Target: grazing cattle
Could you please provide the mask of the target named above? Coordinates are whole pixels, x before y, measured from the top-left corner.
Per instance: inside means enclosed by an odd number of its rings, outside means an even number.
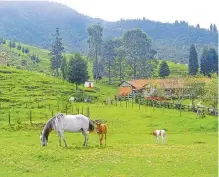
[[[166,138],[166,134],[165,130],[155,130],[151,133],[155,136],[156,136],[156,143],[159,143],[159,139],[161,135],[162,138],[162,144],[165,142]]]
[[[204,110],[204,108],[198,108],[196,114],[196,120],[197,118],[197,117],[201,118],[205,117]]]
[[[99,136],[99,141],[101,146],[102,145],[103,135],[105,138],[105,144],[106,146],[106,141],[107,127],[105,124],[101,124],[100,122],[96,122],[97,128],[96,126],[96,131]]]
[[[54,130],[56,131],[59,137],[59,144],[61,147],[61,137],[64,141],[66,148],[67,146],[66,140],[64,135],[64,131],[73,132],[82,132],[83,135],[85,139],[84,142],[84,146],[87,146],[88,140],[88,131],[92,131],[94,130],[94,126],[93,122],[89,118],[85,116],[80,114],[78,115],[70,115],[60,114],[61,113],[57,114],[49,120],[48,121],[44,127],[40,135],[40,138],[42,146],[46,146],[48,141],[48,137],[51,131]]]

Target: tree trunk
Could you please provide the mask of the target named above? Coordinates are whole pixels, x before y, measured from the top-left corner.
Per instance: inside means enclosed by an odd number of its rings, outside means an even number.
[[[58,68],[57,66],[55,70],[56,74],[55,72],[57,78],[59,75]]]

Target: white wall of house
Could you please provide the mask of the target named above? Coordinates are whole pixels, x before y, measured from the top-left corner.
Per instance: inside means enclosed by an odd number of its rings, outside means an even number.
[[[84,83],[84,87],[89,88],[95,87],[94,86],[94,81],[87,81]]]

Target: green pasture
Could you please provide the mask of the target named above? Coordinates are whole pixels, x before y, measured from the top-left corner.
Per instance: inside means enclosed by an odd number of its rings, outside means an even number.
[[[100,83],[96,84],[94,89],[85,89],[80,85],[80,89],[84,94],[99,98],[90,104],[84,103],[71,103],[67,100],[76,93],[75,85],[39,73],[15,69],[10,67],[0,66],[0,135],[1,139],[0,144],[0,176],[14,177],[21,176],[33,177],[37,176],[42,177],[64,176],[77,177],[81,176],[94,177],[111,176],[115,177],[120,176],[146,177],[155,176],[168,177],[173,176],[210,177],[217,176],[218,172],[217,158],[218,152],[218,122],[217,117],[206,115],[206,118],[200,119],[195,118],[195,113],[170,109],[154,108],[136,104],[126,104],[126,102],[118,102],[111,105],[104,105],[103,100],[114,95],[118,90],[118,86],[110,86]],[[88,147],[86,148],[82,146],[84,140],[81,133],[66,133],[66,138],[69,148],[59,147],[58,142],[58,138],[55,132],[50,133],[48,146],[44,147],[41,146],[39,136],[44,124],[55,114],[59,112],[75,114],[78,110],[86,115],[88,107],[91,120],[101,120],[106,123],[109,129],[107,136],[107,146],[100,146],[96,132],[90,133]],[[152,134],[153,129],[165,129],[167,132],[167,141],[165,145],[155,143],[155,138]]]
[[[107,146],[100,146],[96,132],[90,133],[88,147],[83,147],[83,137],[81,133],[66,133],[66,137],[69,148],[59,147],[57,134],[53,131],[49,137],[49,144],[45,147],[41,147],[40,143],[39,134],[42,129],[42,124],[35,125],[38,123],[45,123],[51,116],[40,118],[40,113],[45,113],[46,109],[35,109],[33,116],[33,125],[30,125],[24,115],[25,109],[16,115],[12,113],[12,126],[7,125],[7,116],[1,121],[0,130],[1,141],[0,146],[0,176],[95,176],[99,177],[104,176],[169,176],[196,176],[208,177],[217,176],[218,172],[217,160],[218,138],[217,132],[218,128],[217,117],[209,116],[203,119],[195,119],[195,114],[190,112],[182,112],[181,117],[179,111],[141,106],[139,111],[139,106],[135,104],[131,107],[126,108],[125,101],[120,104],[122,105],[106,106],[102,104],[76,104],[75,107],[90,107],[90,115],[92,120],[100,119],[108,125],[109,130],[107,136]],[[165,129],[167,132],[167,141],[165,145],[155,143],[155,137],[150,133],[155,129]],[[15,121],[19,116],[19,122]]]

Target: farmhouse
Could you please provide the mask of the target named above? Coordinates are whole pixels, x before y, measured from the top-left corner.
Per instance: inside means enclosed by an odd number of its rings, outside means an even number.
[[[167,79],[140,79],[129,81],[123,81],[118,85],[119,87],[119,96],[126,96],[132,94],[134,94],[138,92],[142,93],[144,97],[150,96],[154,94],[157,88],[158,89],[162,89],[164,90],[166,95],[170,95],[175,93],[177,91],[185,88],[188,87],[187,83],[185,83],[191,79],[173,78],[169,78]],[[199,82],[205,82],[209,80],[210,79],[203,78],[205,79],[201,78],[203,79],[199,79]]]
[[[94,86],[94,81],[93,80],[89,80],[84,83],[84,87],[89,88],[93,88]]]

